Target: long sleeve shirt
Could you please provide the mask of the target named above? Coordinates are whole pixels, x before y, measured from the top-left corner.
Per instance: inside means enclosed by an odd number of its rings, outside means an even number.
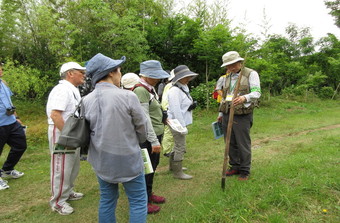
[[[144,85],[146,87],[139,87],[135,88],[133,92],[136,94],[139,100],[144,112],[146,115],[148,119],[147,130],[147,140],[153,145],[151,146],[160,145],[160,143],[157,138],[157,136],[162,135],[164,132],[164,125],[162,121],[162,112],[160,103],[158,101],[158,96],[156,93],[154,88],[145,81],[142,79],[140,79],[140,83]],[[152,92],[154,93],[150,93],[150,91]]]
[[[85,118],[89,121],[91,133],[91,137],[88,158],[96,173],[102,180],[112,183],[128,182],[142,173],[144,167],[139,143],[145,142],[147,132],[146,127],[147,119],[143,111],[138,99],[134,93],[128,90],[123,90],[112,84],[104,82],[102,83],[97,83],[94,91],[89,94],[83,99],[85,111]]]
[[[184,127],[188,125],[192,124],[193,119],[192,116],[192,111],[188,111],[188,109],[193,102],[193,100],[190,95],[188,86],[178,82],[175,84],[179,87],[174,86],[169,89],[168,94],[168,118],[171,119],[177,119],[181,124]]]

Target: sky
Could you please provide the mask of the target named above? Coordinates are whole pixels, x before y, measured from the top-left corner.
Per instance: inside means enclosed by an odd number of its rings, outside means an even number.
[[[285,28],[291,23],[296,24],[299,28],[306,27],[311,27],[311,34],[316,40],[327,35],[327,33],[331,33],[340,38],[340,29],[334,23],[334,19],[328,12],[330,11],[326,7],[323,0],[224,0],[229,1],[228,12],[231,16],[227,18],[232,20],[231,26],[233,28],[241,23],[246,23],[248,31],[260,36],[260,25],[263,24],[263,8],[265,11],[266,15],[270,22],[271,27],[269,31],[270,34],[285,34]],[[188,4],[191,0],[178,0],[179,4]],[[208,4],[214,1],[212,0],[206,0]]]

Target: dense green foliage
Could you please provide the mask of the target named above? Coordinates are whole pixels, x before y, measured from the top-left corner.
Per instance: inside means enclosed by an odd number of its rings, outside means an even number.
[[[127,57],[127,61],[123,67],[123,72],[138,72],[140,62],[149,59],[156,59],[161,61],[165,69],[170,70],[180,64],[185,64],[201,75],[192,82],[193,86],[214,81],[225,71],[221,67],[221,56],[226,52],[232,50],[239,51],[242,56],[246,57],[246,65],[258,71],[260,75],[262,87],[271,95],[278,95],[288,91],[303,95],[308,91],[323,97],[335,97],[339,95],[340,69],[340,43],[338,38],[331,33],[316,41],[311,35],[308,27],[300,28],[293,24],[286,27],[286,35],[266,34],[260,39],[250,33],[242,26],[232,29],[229,22],[227,1],[215,1],[208,6],[207,0],[194,0],[188,8],[174,11],[174,0],[38,0],[0,0],[1,17],[0,22],[0,60],[9,62],[6,73],[31,78],[28,83],[26,78],[17,78],[17,83],[13,83],[14,77],[5,76],[12,88],[20,97],[33,98],[45,97],[58,78],[58,70],[61,64],[68,61],[76,61],[83,64],[98,52],[114,58]],[[338,21],[338,12],[334,6],[339,1],[328,1],[327,6],[333,9],[331,13]]]
[[[327,8],[331,9],[331,10],[330,14],[334,17],[335,21],[335,25],[337,25],[340,29],[340,10],[339,6],[340,4],[340,0],[325,0],[325,5],[326,3]]]

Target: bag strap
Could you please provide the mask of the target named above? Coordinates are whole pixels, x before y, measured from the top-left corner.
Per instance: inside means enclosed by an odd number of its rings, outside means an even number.
[[[149,88],[144,85],[140,83],[139,83],[135,85],[134,86],[131,90],[133,91],[135,88],[140,87],[144,87],[149,93],[154,94]]]
[[[193,101],[193,100],[189,93],[185,91],[183,90],[185,89],[183,89],[179,86],[176,84],[175,84],[171,87],[176,87],[180,89],[183,93],[187,94],[186,95],[189,99],[189,100]]]
[[[155,98],[158,102],[157,97],[159,96],[156,96],[156,92],[155,92],[151,90],[146,86],[141,83],[139,83],[135,85],[134,86],[131,90],[131,91],[135,91],[133,90],[139,87],[142,87],[146,89],[151,95],[150,96],[149,105],[150,105],[153,98]],[[151,96],[152,94],[153,96],[153,97]]]
[[[80,101],[76,107],[76,108],[73,113],[73,116],[76,116],[76,112],[78,112],[79,116],[79,118],[83,118],[84,116],[85,110],[84,112],[83,98],[83,96]]]

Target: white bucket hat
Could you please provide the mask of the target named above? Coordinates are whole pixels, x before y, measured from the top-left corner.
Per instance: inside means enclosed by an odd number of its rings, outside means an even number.
[[[226,53],[222,56],[223,65],[222,63],[221,67],[224,67],[231,64],[235,63],[239,61],[244,61],[244,59],[240,57],[239,53],[235,51],[230,51]]]
[[[138,83],[139,83],[139,79],[140,79],[138,75],[134,73],[127,73],[123,75],[121,79],[121,83],[123,87],[129,89],[133,87]]]

